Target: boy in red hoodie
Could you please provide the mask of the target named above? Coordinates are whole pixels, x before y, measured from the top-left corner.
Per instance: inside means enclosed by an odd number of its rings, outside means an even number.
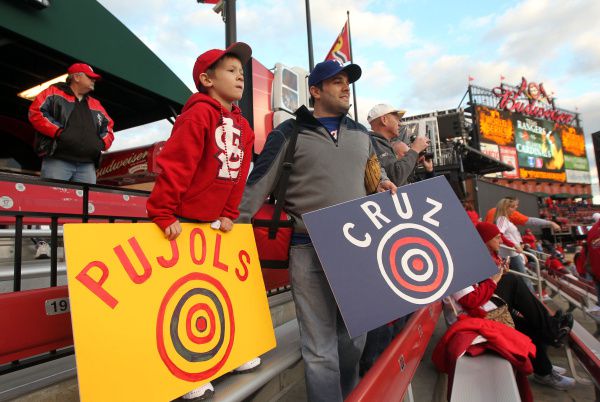
[[[253,130],[234,102],[241,99],[244,87],[243,65],[251,58],[251,49],[246,43],[238,42],[223,50],[214,48],[198,56],[193,69],[193,79],[199,92],[190,97],[176,121],[171,134],[158,158],[158,164],[162,171],[147,202],[148,215],[164,232],[168,240],[175,240],[182,231],[180,220],[196,222],[212,222],[211,227],[227,232],[232,229],[234,220],[239,216],[238,207],[242,196],[249,170],[254,140]],[[183,400],[198,400],[207,398],[215,392],[212,385],[207,383],[183,396]],[[239,367],[236,371],[246,371],[254,368],[260,364],[260,358],[256,358]]]
[[[198,222],[214,222],[224,232],[230,231],[239,213],[238,209],[251,162],[254,132],[234,102],[241,99],[244,87],[243,65],[250,59],[251,49],[247,44],[239,42],[224,50],[216,49],[209,50],[198,57],[193,68],[194,81],[199,92],[190,97],[176,121],[170,137],[158,157],[158,165],[163,171],[158,177],[147,204],[148,216],[162,229],[169,240],[175,239],[181,232],[180,218]]]

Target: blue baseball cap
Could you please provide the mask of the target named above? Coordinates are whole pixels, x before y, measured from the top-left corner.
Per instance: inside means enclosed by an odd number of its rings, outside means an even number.
[[[350,64],[343,66],[337,60],[327,60],[317,64],[311,72],[308,79],[309,87],[319,84],[319,83],[336,75],[341,72],[346,72],[350,83],[357,81],[360,77],[362,73],[361,68],[355,64]]]

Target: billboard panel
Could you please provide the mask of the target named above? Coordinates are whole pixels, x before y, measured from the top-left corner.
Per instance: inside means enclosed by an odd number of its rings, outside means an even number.
[[[505,163],[513,167],[513,171],[502,172],[502,176],[505,178],[519,178],[519,168],[518,157],[516,149],[517,148],[504,146],[499,146],[500,160]]]
[[[563,125],[558,125],[557,129],[560,133],[563,145],[563,148],[565,155],[573,155],[573,156],[586,158],[585,138],[582,130],[575,127]]]
[[[558,181],[565,181],[566,177],[564,173],[564,158],[560,133],[554,130],[554,123],[547,121],[514,115],[513,120],[515,131],[515,143],[518,154],[518,160],[522,178],[551,178]]]
[[[512,122],[510,117],[510,113],[505,111],[501,111],[494,109],[481,106],[477,106],[477,111],[481,140],[494,143],[499,145],[510,146],[514,145],[514,131]]]
[[[480,145],[480,149],[482,153],[490,157],[495,159],[500,160],[500,155],[499,146],[495,144],[485,143],[482,142]],[[495,178],[498,177],[502,177],[501,173],[490,173],[483,176],[488,177]]]

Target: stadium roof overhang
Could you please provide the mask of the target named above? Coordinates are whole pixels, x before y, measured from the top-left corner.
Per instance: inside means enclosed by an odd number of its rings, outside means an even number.
[[[120,130],[168,118],[179,112],[192,92],[158,57],[116,18],[95,0],[51,0],[49,7],[42,9],[31,7],[32,0],[4,0],[0,4],[0,116],[27,122],[28,100],[17,97],[18,93],[65,73],[68,66],[74,62],[81,61],[91,65],[104,79],[97,84],[93,96],[99,99],[115,122],[115,130]]]

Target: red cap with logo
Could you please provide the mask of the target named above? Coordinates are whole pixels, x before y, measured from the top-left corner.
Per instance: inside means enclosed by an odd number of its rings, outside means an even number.
[[[204,73],[215,63],[226,54],[232,54],[238,57],[243,65],[250,59],[252,52],[250,46],[242,42],[236,42],[224,50],[220,49],[212,49],[205,52],[198,57],[194,65],[193,72],[193,77],[196,88],[199,89],[200,85],[199,78],[200,74]]]
[[[68,68],[67,72],[69,75],[79,73],[83,73],[88,76],[88,77],[96,80],[101,79],[101,76],[93,71],[93,69],[88,65],[84,63],[75,63]]]

